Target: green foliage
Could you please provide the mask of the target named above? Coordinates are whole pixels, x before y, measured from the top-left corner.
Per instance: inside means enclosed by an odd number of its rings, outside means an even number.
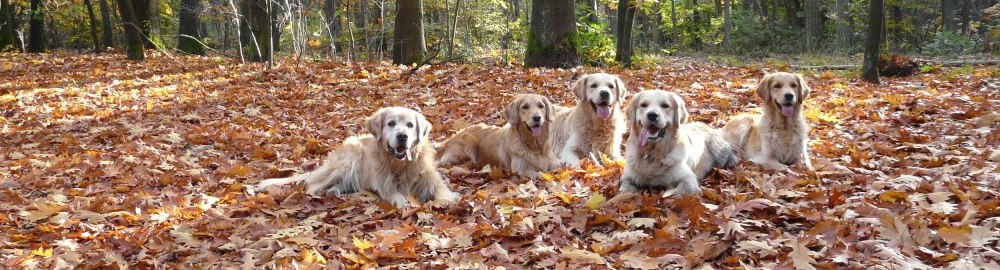
[[[967,36],[948,31],[941,31],[936,33],[932,42],[925,47],[925,52],[926,52],[932,55],[941,56],[952,56],[962,54],[968,54],[974,52],[976,46],[976,42],[968,38]]]
[[[799,34],[786,27],[768,27],[751,14],[741,11],[733,12],[733,31],[731,37],[730,52],[741,55],[762,56],[773,53],[781,54],[796,51],[798,50],[800,42],[798,36]]]
[[[588,65],[599,65],[603,66],[615,64],[615,38],[610,33],[607,23],[603,19],[596,23],[588,21],[586,5],[576,5],[577,9],[577,26],[578,31],[577,40],[579,54],[582,62]]]

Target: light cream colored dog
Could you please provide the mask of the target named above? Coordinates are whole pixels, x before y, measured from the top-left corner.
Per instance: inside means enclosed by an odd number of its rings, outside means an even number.
[[[625,111],[629,127],[629,135],[625,150],[626,164],[620,183],[620,190],[624,192],[634,192],[641,189],[663,190],[673,188],[666,193],[686,194],[700,193],[699,182],[712,171],[713,167],[728,168],[735,164],[735,157],[729,144],[723,139],[720,131],[699,122],[687,123],[688,113],[683,99],[675,93],[661,90],[649,90],[639,92],[633,97]]]
[[[614,159],[621,159],[621,141],[626,129],[625,121],[621,111],[621,107],[627,92],[626,86],[618,76],[604,73],[597,73],[583,76],[574,83],[572,89],[577,98],[577,104],[574,108],[557,107],[552,127],[551,145],[561,163],[573,166],[578,166],[581,158],[590,157],[599,159],[602,153]]]
[[[541,173],[558,167],[558,161],[548,145],[548,139],[554,109],[547,98],[539,95],[529,94],[516,95],[513,101],[509,103],[505,111],[507,124],[502,127],[491,126],[483,124],[474,125],[460,131],[455,135],[444,142],[441,148],[440,166],[447,166],[469,161],[480,167],[489,164],[495,169],[500,169],[518,174],[523,176],[536,177]]]
[[[342,145],[332,151],[321,166],[310,172],[298,174],[285,178],[268,179],[259,183],[259,190],[271,185],[281,185],[304,180],[307,193],[318,196],[328,194],[345,194],[363,190],[372,191],[384,199],[399,207],[410,206],[407,196],[412,196],[423,202],[431,200],[455,201],[459,196],[450,191],[445,181],[436,169],[435,152],[429,142],[429,134],[432,127],[422,114],[410,109],[399,107],[388,107],[379,110],[366,120],[367,129],[372,134],[348,137]]]
[[[809,96],[811,89],[801,75],[781,72],[766,75],[757,86],[756,91],[757,96],[763,101],[763,115],[742,114],[734,117],[723,127],[725,139],[736,148],[741,157],[770,169],[786,169],[791,165],[802,162],[809,171],[813,170],[809,157],[807,144],[809,127],[802,115],[802,102]]]

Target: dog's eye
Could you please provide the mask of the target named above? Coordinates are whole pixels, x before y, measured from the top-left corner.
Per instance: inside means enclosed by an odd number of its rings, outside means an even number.
[[[615,85],[613,84],[608,84],[608,85],[610,89],[614,89],[615,87]]]
[[[411,122],[407,122],[406,125],[407,127],[412,128],[414,127],[414,124]]]
[[[544,108],[544,104],[540,103],[539,105],[538,103],[538,108],[540,108],[540,109]]]
[[[640,103],[640,107],[642,108],[646,108],[648,107],[648,103]]]
[[[596,88],[598,86],[595,82],[594,84],[591,84],[590,87],[592,88]]]
[[[521,109],[525,110],[529,109],[529,105],[527,104],[525,104],[521,106]]]
[[[790,84],[790,87],[795,88],[799,87],[797,86],[799,85],[792,83],[794,84]]]
[[[782,84],[776,84],[772,87],[777,88],[782,88]]]
[[[386,124],[390,127],[394,127],[396,124],[396,122],[395,121],[391,121]]]
[[[669,104],[663,103],[659,106],[662,108],[669,108]]]

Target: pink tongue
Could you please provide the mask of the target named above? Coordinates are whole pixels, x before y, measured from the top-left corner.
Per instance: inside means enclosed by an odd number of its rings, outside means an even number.
[[[536,136],[541,135],[542,131],[542,127],[531,127],[532,134]]]
[[[638,141],[638,145],[640,148],[644,146],[648,141],[650,133],[649,133],[648,129],[644,128],[642,128],[639,135]]]
[[[610,118],[611,112],[611,107],[609,106],[599,106],[601,105],[597,106],[597,111],[598,117],[602,119],[602,120],[606,120]]]
[[[792,115],[794,112],[794,107],[790,105],[782,105],[782,110],[781,110],[784,115],[788,117],[792,116]]]

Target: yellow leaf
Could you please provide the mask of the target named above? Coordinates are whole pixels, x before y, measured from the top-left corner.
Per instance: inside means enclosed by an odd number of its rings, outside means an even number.
[[[594,193],[594,195],[586,202],[586,206],[591,209],[597,209],[600,205],[602,203],[606,201],[606,199],[602,194],[598,193]]]
[[[352,240],[354,244],[357,249],[362,251],[374,247],[373,243],[366,239],[359,239],[353,236],[352,235]]]
[[[944,240],[949,243],[959,243],[963,244],[967,243],[971,240],[970,236],[972,231],[972,228],[968,226],[964,226],[960,227],[943,227],[938,230],[938,235]]]
[[[48,248],[46,249],[42,247],[40,247],[34,251],[33,250],[32,255],[40,256],[44,258],[47,258],[52,256],[53,252],[53,248]]]
[[[827,113],[819,110],[813,109],[808,109],[804,111],[804,115],[809,119],[815,121],[821,121],[831,123],[837,123],[840,121],[839,118],[832,114]]]
[[[549,172],[546,172],[541,174],[541,178],[546,181],[553,181],[555,180],[555,176],[554,174]]]
[[[571,204],[573,200],[572,195],[568,193],[560,191],[555,193],[555,196],[561,199],[564,203],[569,204]]]
[[[882,201],[887,202],[894,202],[905,201],[908,197],[908,193],[900,191],[887,191],[879,195],[879,199]]]
[[[301,256],[303,261],[308,263],[325,264],[327,263],[327,260],[320,254],[314,249],[303,249],[301,252]]]

